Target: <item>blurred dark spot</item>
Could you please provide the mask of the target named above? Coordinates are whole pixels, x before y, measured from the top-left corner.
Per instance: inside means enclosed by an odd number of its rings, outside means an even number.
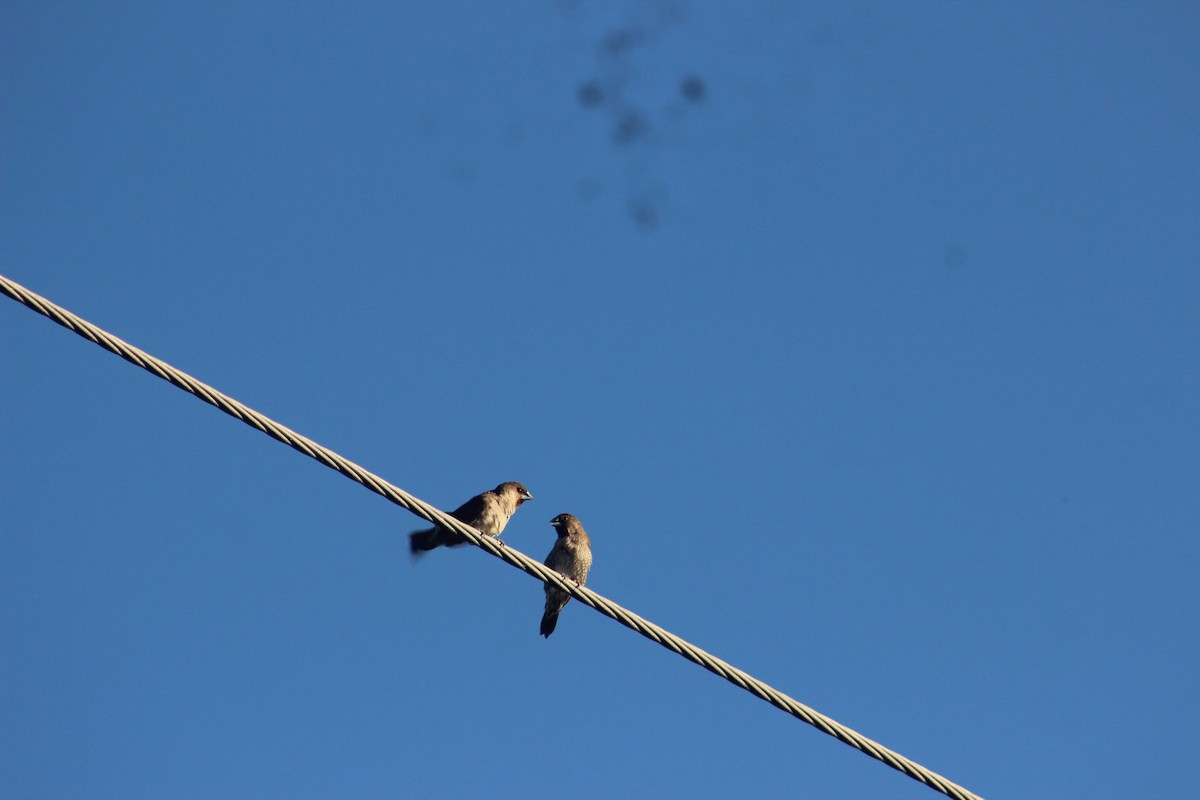
[[[426,111],[418,114],[414,120],[414,126],[417,132],[424,136],[431,137],[437,133],[440,123],[437,115],[431,111]]]
[[[838,44],[843,40],[844,36],[843,31],[835,25],[828,23],[821,23],[816,26],[810,34],[810,39],[812,43],[818,46],[824,47]]]
[[[952,268],[961,268],[965,266],[968,260],[968,256],[967,252],[963,246],[958,244],[950,244],[945,249],[943,253],[943,260],[946,265]]]
[[[625,54],[637,44],[638,37],[634,32],[626,29],[618,29],[608,34],[604,39],[602,45],[604,51],[613,56],[619,56]]]
[[[576,185],[576,194],[579,199],[586,201],[590,201],[596,199],[600,194],[602,190],[601,184],[597,180],[590,178],[585,178],[578,181]]]
[[[659,214],[657,208],[649,199],[642,197],[631,197],[628,201],[628,210],[636,225],[644,231],[651,231],[657,228],[659,221]]]
[[[518,147],[525,141],[525,131],[524,126],[520,123],[511,123],[504,129],[504,140],[509,147]]]
[[[680,91],[685,100],[694,103],[700,103],[704,101],[706,94],[706,86],[702,79],[693,75],[689,75],[682,80],[680,86]]]
[[[787,80],[785,84],[787,91],[796,96],[802,96],[808,94],[811,89],[811,78],[806,74],[798,72]]]
[[[472,183],[478,178],[478,172],[475,166],[469,163],[462,161],[456,161],[451,164],[450,170],[452,179],[456,182],[463,185]]]
[[[614,143],[620,146],[627,146],[644,137],[648,131],[649,127],[643,116],[634,110],[626,110],[621,113],[612,134]]]
[[[476,58],[476,54],[472,51],[468,50],[463,50],[452,54],[450,58],[450,66],[451,70],[457,73],[465,73],[469,72],[473,69]]]
[[[598,105],[604,100],[604,94],[602,89],[598,83],[592,79],[583,83],[579,86],[577,94],[578,101],[583,107],[590,108]]]

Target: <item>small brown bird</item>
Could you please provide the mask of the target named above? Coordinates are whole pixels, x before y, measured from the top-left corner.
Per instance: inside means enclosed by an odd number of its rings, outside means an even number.
[[[503,531],[509,519],[519,506],[533,497],[520,482],[504,482],[491,491],[475,496],[454,511],[450,515],[474,528],[484,535],[496,537]],[[441,525],[410,533],[410,551],[415,556],[440,546],[454,547],[466,543],[466,538]]]
[[[544,563],[549,568],[576,582],[580,587],[585,584],[592,560],[589,537],[577,518],[569,514],[560,514],[549,522],[557,531],[558,538]],[[548,638],[555,629],[559,614],[570,599],[569,594],[547,583],[545,587],[546,601],[540,628],[541,635]]]

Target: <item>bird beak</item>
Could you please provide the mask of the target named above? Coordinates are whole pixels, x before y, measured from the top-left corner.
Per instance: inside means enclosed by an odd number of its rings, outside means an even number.
[[[521,495],[522,500],[532,500],[533,498],[532,494],[526,491]]]

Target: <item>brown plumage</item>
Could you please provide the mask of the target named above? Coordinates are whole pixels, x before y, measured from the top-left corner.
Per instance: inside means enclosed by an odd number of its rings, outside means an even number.
[[[585,584],[592,560],[589,537],[578,519],[569,514],[560,514],[549,523],[556,529],[558,537],[544,564],[581,586]],[[555,629],[559,614],[570,599],[569,594],[547,583],[545,587],[546,603],[540,627],[540,634],[548,638]]]
[[[474,528],[484,535],[496,537],[503,531],[509,519],[519,506],[533,497],[521,483],[507,482],[501,484],[491,491],[485,492],[472,498],[449,515]],[[464,544],[467,540],[462,536],[445,527],[437,526],[431,528],[410,533],[410,549],[414,557],[440,546],[452,547]]]

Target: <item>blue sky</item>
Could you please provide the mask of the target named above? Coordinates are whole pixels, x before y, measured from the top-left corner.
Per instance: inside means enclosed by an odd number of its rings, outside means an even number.
[[[522,480],[534,493],[503,538],[541,559],[558,512],[578,515],[593,539],[591,587],[859,731],[988,798],[1183,797],[1196,787],[1200,440],[1197,325],[1200,302],[1200,11],[1186,3],[835,4],[654,2],[416,3],[17,3],[5,5],[0,45],[0,243],[4,274],[446,510],[504,480]],[[538,637],[539,584],[475,550],[434,552],[414,566],[405,549],[415,517],[6,299],[0,305],[4,462],[0,492],[0,781],[10,798],[515,797],[934,797],[934,793],[573,602],[549,641]]]

